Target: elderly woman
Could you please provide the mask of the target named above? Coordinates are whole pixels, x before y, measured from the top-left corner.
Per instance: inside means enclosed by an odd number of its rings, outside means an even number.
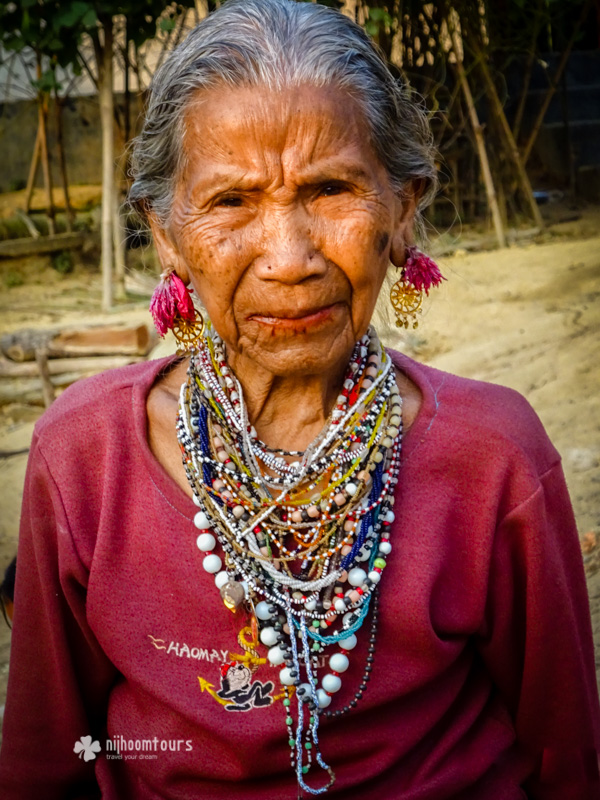
[[[132,200],[147,216],[165,274],[151,306],[160,330],[172,327],[186,354],[105,374],[66,391],[37,427],[26,484],[12,654],[0,777],[4,800],[38,798],[273,800],[320,794],[343,798],[426,799],[598,798],[598,709],[589,618],[578,542],[557,454],[527,403],[512,391],[446,375],[382,348],[369,320],[390,262],[400,270],[393,295],[400,321],[409,324],[425,291],[441,276],[413,244],[415,218],[435,186],[430,138],[422,116],[360,28],[336,11],[288,0],[232,0],[196,28],[155,76],[144,126],[135,146]],[[209,317],[203,322],[189,299],[193,288]]]

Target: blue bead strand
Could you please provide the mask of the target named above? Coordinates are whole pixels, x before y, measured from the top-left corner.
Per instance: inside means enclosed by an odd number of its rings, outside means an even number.
[[[345,556],[341,562],[341,568],[346,570],[360,551],[366,539],[369,527],[374,526],[375,522],[374,510],[373,509],[365,515],[361,522],[361,528],[356,540],[350,552]],[[373,473],[372,478],[373,483],[369,497],[369,504],[375,503],[380,496],[383,485],[383,481],[382,477],[383,471],[383,461],[377,465]]]
[[[208,412],[205,406],[201,405],[199,412],[198,431],[203,454],[210,456],[211,452],[210,448],[208,430]],[[213,476],[211,467],[204,461],[202,465],[203,479],[206,486],[212,486]]]

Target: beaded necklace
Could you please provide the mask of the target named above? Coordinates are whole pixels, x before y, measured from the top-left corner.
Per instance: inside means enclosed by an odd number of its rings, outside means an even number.
[[[268,648],[267,659],[279,672],[292,766],[296,773],[299,789],[315,795],[328,791],[336,777],[324,760],[319,747],[319,717],[338,717],[354,708],[366,689],[372,667],[378,614],[377,588],[392,546],[389,537],[400,458],[403,406],[395,381],[393,366],[372,327],[354,347],[339,396],[324,428],[304,452],[274,449],[261,442],[248,418],[241,385],[227,364],[224,344],[211,326],[191,356],[187,380],[181,387],[177,431],[185,469],[198,510],[194,518],[204,569],[212,575],[226,607],[234,611],[243,604],[252,608],[260,641]],[[372,606],[372,623],[367,660],[361,685],[348,705],[331,711],[332,697],[338,692],[360,629]],[[309,786],[305,778],[316,762],[328,775],[327,783],[318,787]],[[314,657],[335,647],[328,661],[329,671],[318,680]]]

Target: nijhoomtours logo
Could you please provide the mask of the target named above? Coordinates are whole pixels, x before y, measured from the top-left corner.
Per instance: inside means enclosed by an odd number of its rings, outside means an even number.
[[[180,739],[174,740],[155,737],[148,739],[128,739],[120,734],[106,740],[104,750],[106,759],[129,760],[156,759],[161,752],[190,752],[193,748],[192,741]],[[85,761],[93,760],[102,749],[100,742],[96,740],[92,741],[92,736],[82,736],[74,746],[74,752]]]
[[[92,736],[82,736],[79,741],[75,743],[74,748],[75,753],[86,762],[96,758],[96,754],[101,751],[100,741],[92,741]]]

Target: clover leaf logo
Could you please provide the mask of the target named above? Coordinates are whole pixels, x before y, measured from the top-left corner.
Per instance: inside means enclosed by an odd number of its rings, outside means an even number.
[[[74,744],[74,752],[79,755],[80,760],[82,757],[86,762],[96,758],[96,753],[100,753],[101,747],[99,741],[92,741],[92,737],[88,735],[89,736],[82,736],[79,741]]]

